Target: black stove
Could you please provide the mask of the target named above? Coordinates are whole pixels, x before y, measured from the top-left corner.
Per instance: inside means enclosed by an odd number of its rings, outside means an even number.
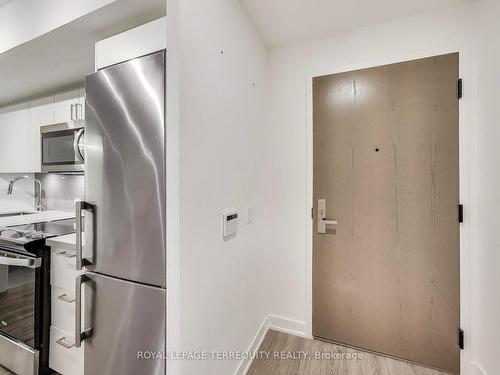
[[[5,227],[0,227],[0,247],[7,247],[13,250],[22,251],[27,251],[31,253],[37,248],[45,244],[45,239],[68,234],[75,232],[74,226],[75,220],[73,219],[67,219],[49,222],[36,223]]]
[[[16,372],[17,366],[32,366],[34,374],[44,375],[53,373],[48,364],[49,348],[50,306],[50,249],[45,243],[47,238],[74,233],[74,219],[23,225],[0,228],[0,272],[7,281],[0,285],[0,364],[6,365]]]

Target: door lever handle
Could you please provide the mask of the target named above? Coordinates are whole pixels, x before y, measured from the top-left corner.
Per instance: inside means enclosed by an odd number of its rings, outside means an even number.
[[[326,199],[318,199],[318,214],[317,216],[318,218],[317,233],[322,234],[326,234],[326,226],[329,225],[336,225],[338,224],[337,220],[329,219],[326,218]]]
[[[322,219],[323,224],[328,225],[337,225],[337,221],[336,220],[332,220]]]

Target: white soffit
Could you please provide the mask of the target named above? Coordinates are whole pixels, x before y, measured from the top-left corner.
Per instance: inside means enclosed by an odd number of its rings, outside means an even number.
[[[4,6],[8,3],[14,0],[0,0],[0,8]]]
[[[118,0],[110,4],[59,28],[10,50],[0,55],[0,107],[15,103],[24,101],[83,85],[85,76],[93,72],[95,65],[94,49],[96,42],[103,39],[166,15],[166,0]]]

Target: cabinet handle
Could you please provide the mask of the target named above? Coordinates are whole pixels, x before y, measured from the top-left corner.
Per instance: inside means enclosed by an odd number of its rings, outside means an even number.
[[[75,120],[74,112],[75,112],[74,110],[75,106],[76,105],[72,104],[70,106],[70,116],[71,120]]]
[[[58,252],[57,255],[62,256],[66,258],[73,258],[77,255],[76,254],[67,252],[68,251],[61,251],[63,252]]]
[[[73,344],[70,344],[64,341],[67,338],[63,336],[64,337],[62,337],[56,341],[56,343],[68,349],[72,348],[74,346],[74,342]]]
[[[78,103],[79,104],[75,104],[76,112],[76,120],[82,120],[83,118],[83,105]]]
[[[70,297],[65,293],[59,296],[57,296],[57,300],[58,299],[67,303],[72,303],[76,300],[75,299]]]

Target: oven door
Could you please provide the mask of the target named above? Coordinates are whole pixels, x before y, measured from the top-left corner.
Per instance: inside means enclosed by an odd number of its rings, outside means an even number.
[[[40,306],[38,299],[39,278],[41,262],[41,258],[16,253],[0,249],[0,364],[18,374],[34,374],[38,372],[40,340],[40,330],[38,317]]]
[[[84,155],[83,151],[84,137],[84,129],[81,122],[69,122],[60,124],[45,126],[41,127],[41,170],[44,172],[59,172],[84,171]]]

